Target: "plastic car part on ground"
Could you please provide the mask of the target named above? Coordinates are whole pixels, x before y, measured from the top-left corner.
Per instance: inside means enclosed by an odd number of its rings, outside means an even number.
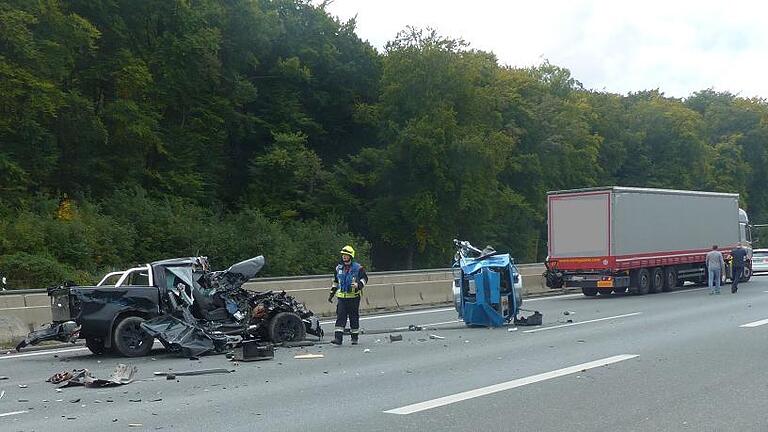
[[[128,366],[124,364],[119,364],[109,378],[105,379],[94,378],[88,369],[76,369],[72,371],[65,371],[55,374],[45,381],[55,384],[62,384],[59,388],[78,386],[84,386],[90,388],[96,388],[120,386],[131,383],[137,370],[136,366]]]

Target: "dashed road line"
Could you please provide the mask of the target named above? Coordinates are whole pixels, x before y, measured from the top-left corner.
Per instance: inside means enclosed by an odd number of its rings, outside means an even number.
[[[524,333],[532,333],[568,327],[603,321],[621,318],[640,315],[643,312],[636,312],[634,313],[624,314],[615,316],[607,317],[596,319],[577,322],[554,326],[524,331]]]
[[[630,354],[623,354],[589,362],[531,376],[459,393],[397,408],[384,411],[383,413],[403,415],[411,414],[483,396],[547,380],[556,378],[575,373],[624,361],[638,357],[638,355]]]

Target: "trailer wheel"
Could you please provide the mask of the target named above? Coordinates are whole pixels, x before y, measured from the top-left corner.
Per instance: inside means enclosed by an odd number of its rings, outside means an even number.
[[[152,348],[154,339],[151,335],[147,334],[141,327],[141,323],[145,321],[143,318],[136,316],[127,316],[120,321],[115,327],[113,335],[113,346],[118,353],[126,357],[139,357],[147,355]]]
[[[657,293],[662,291],[664,286],[664,272],[661,267],[657,267],[652,270],[649,291],[651,293]]]
[[[630,293],[637,295],[643,295],[648,293],[650,289],[651,279],[650,271],[646,268],[641,268],[643,269],[633,270],[630,274]]]
[[[585,287],[583,288],[582,289],[582,293],[586,296],[592,297],[597,295],[598,291],[597,288],[593,288]]]
[[[677,285],[678,287],[678,282],[677,271],[675,267],[667,267],[664,271],[664,284],[663,291],[667,292],[673,290]]]

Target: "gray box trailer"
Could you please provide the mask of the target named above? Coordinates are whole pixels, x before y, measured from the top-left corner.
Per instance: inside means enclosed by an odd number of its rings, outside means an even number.
[[[742,243],[747,247],[751,259],[751,233],[746,213],[738,207],[738,194],[624,187],[595,188],[548,192],[548,235],[547,284],[553,288],[565,286],[580,287],[586,295],[607,294],[629,290],[638,294],[670,290],[686,281],[701,282],[705,279],[705,256],[714,244],[729,258],[731,249]],[[751,260],[747,264],[743,279],[751,277]]]

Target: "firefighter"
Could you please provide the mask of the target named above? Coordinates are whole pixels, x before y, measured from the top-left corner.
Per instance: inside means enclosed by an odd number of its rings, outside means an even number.
[[[354,346],[359,342],[359,308],[362,291],[368,279],[365,269],[358,262],[354,261],[355,251],[352,246],[347,245],[340,250],[341,262],[335,267],[334,279],[328,301],[332,303],[333,297],[337,296],[337,306],[336,310],[337,318],[335,325],[333,344],[338,345],[342,344],[344,330],[348,317],[351,331],[351,342]]]

